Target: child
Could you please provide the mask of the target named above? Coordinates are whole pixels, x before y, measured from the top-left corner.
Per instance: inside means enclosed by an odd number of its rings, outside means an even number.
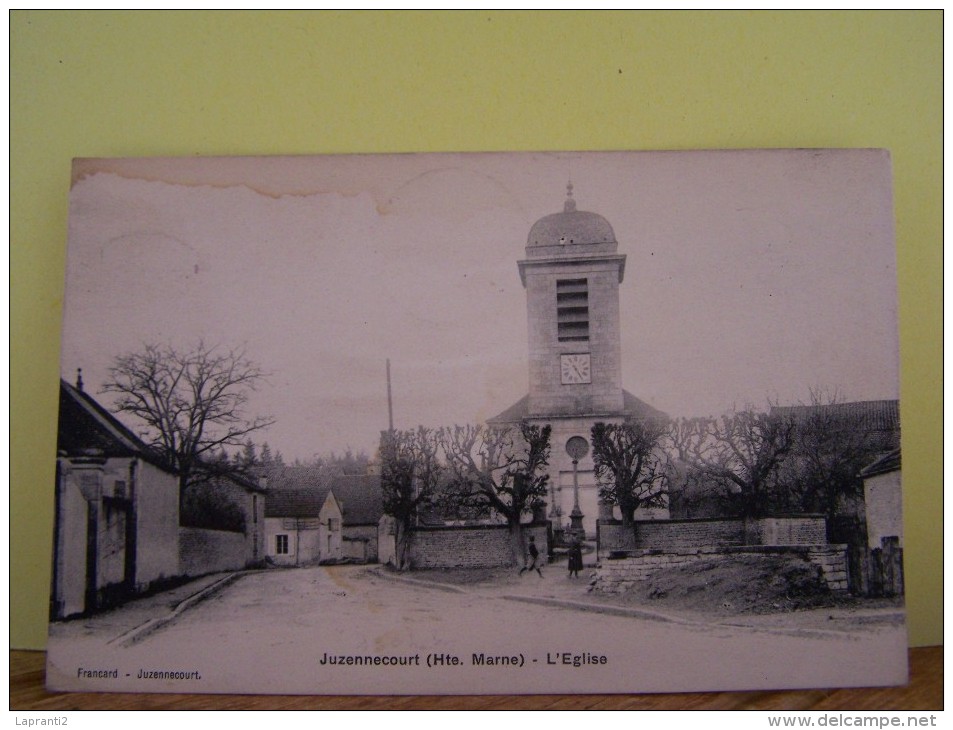
[[[535,569],[541,578],[542,576],[538,563],[539,552],[535,544],[535,537],[530,535],[529,540],[528,550],[530,558],[530,562],[522,568],[520,569],[519,574],[522,575],[527,570]]]

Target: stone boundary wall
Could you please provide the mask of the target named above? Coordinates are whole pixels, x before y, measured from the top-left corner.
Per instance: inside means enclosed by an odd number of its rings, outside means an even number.
[[[243,533],[197,528],[179,527],[179,571],[182,576],[197,576],[215,572],[245,569],[249,559],[246,553],[246,537]]]
[[[484,526],[421,527],[414,529],[409,548],[410,565],[414,568],[467,568],[513,566],[510,548],[510,534],[507,525],[488,525]],[[549,522],[523,525],[524,547],[528,542],[529,535],[533,535],[540,555],[544,560],[548,552]]]
[[[806,515],[767,517],[748,521],[745,525],[745,544],[752,545],[787,546],[822,545],[827,543],[826,523],[824,515]]]
[[[675,550],[714,547],[729,547],[749,545],[788,546],[823,545],[827,543],[825,519],[823,515],[803,515],[770,517],[749,520],[739,519],[687,519],[635,521],[633,534],[625,534],[620,520],[598,520],[599,551],[602,556],[618,550]]]
[[[635,549],[642,550],[656,549],[663,550],[705,546],[722,547],[744,545],[744,532],[742,520],[706,520],[676,521],[666,521],[637,522],[635,526]]]
[[[762,546],[680,549],[672,551],[637,551],[628,557],[615,560],[604,560],[598,570],[598,575],[593,585],[594,590],[605,593],[621,593],[661,570],[680,566],[703,560],[729,560],[742,556],[768,556],[781,554],[798,555],[820,568],[825,582],[832,591],[844,591],[848,590],[847,555],[846,545],[824,545],[820,546],[784,546],[776,547]]]

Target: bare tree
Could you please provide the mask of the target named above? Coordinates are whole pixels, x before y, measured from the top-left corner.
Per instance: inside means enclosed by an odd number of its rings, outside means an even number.
[[[624,529],[632,529],[635,511],[641,507],[664,506],[666,486],[669,473],[667,456],[662,448],[662,442],[669,430],[669,424],[661,419],[627,421],[620,424],[595,423],[591,431],[593,464],[598,484],[600,500],[620,508]]]
[[[191,483],[229,464],[221,455],[226,447],[243,448],[249,434],[273,424],[273,419],[260,416],[249,418],[244,413],[251,392],[257,388],[267,375],[246,357],[243,350],[209,347],[200,341],[191,351],[180,351],[169,345],[147,344],[142,351],[118,356],[110,370],[110,380],[103,386],[103,392],[117,394],[113,410],[132,415],[147,426],[152,446],[165,457],[180,476],[180,494]]]
[[[779,497],[779,470],[794,446],[795,424],[791,417],[772,415],[749,408],[737,410],[718,419],[705,419],[697,428],[688,447],[693,467],[726,496],[734,497],[743,516],[749,517],[761,516],[775,510]]]
[[[407,565],[407,551],[410,532],[420,510],[432,500],[445,470],[439,459],[440,442],[436,431],[419,426],[416,430],[393,430],[382,432],[380,446],[382,503],[384,513],[394,517],[396,524],[396,560],[398,570],[403,570]]]
[[[809,404],[774,409],[776,413],[783,413],[794,420],[796,429],[793,451],[783,470],[784,478],[790,489],[792,508],[802,511],[824,513],[831,525],[846,502],[862,494],[863,485],[858,472],[881,452],[893,448],[892,434],[876,433],[864,420],[863,412],[853,404],[845,402],[835,390],[811,389]]]
[[[522,562],[523,552],[521,518],[541,503],[546,495],[549,476],[546,472],[550,451],[550,427],[533,425],[524,422],[518,427],[457,426],[440,430],[440,439],[451,474],[458,485],[468,485],[467,496],[482,501],[506,520],[510,530],[512,557],[516,563]]]
[[[668,505],[672,517],[720,517],[730,508],[726,503],[727,496],[724,490],[711,488],[710,481],[695,462],[694,451],[707,436],[710,419],[694,417],[673,419],[662,440],[663,448],[667,456],[667,483]]]

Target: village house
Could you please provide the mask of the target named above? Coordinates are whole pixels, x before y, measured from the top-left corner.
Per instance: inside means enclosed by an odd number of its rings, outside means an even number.
[[[842,494],[829,529],[832,539],[854,545],[862,545],[867,542],[868,512],[871,506],[881,515],[884,511],[879,494],[874,498],[878,503],[870,504],[866,489],[860,489],[861,480],[865,478],[864,473],[874,466],[884,456],[896,452],[896,466],[899,471],[900,423],[899,400],[874,400],[772,407],[771,416],[792,419],[799,429],[803,428],[810,434],[814,432],[823,433],[846,453],[851,453],[862,459],[858,465],[857,492]],[[900,500],[887,501],[896,512],[891,519],[896,522],[901,521]],[[885,464],[893,463],[888,459]]]
[[[853,548],[851,557],[858,579],[853,581],[856,591],[868,595],[896,596],[904,594],[902,497],[901,486],[901,455],[899,448],[884,454],[862,469],[859,475],[863,482],[866,533],[867,542],[863,549]]]
[[[378,561],[378,524],[382,515],[380,477],[376,475],[337,475],[328,478],[322,485],[296,489],[277,489],[270,492],[265,513],[265,535],[267,560],[274,565],[297,566],[321,563],[348,562],[366,563]]]
[[[178,578],[245,568],[263,560],[264,489],[234,475],[218,475],[208,484],[240,512],[241,530],[223,530],[181,525],[179,476],[166,461],[84,390],[80,377],[75,386],[61,380],[55,494],[54,557],[50,614],[52,620],[94,612]]]
[[[51,617],[57,619],[96,610],[179,574],[179,476],[152,450],[84,391],[80,379],[75,387],[61,380],[58,430],[55,505],[55,534]]]
[[[265,533],[266,559],[269,564],[285,566],[298,566],[314,564],[340,556],[341,531],[339,507],[333,500],[329,501],[330,487],[326,486],[301,489],[278,489],[271,492],[265,508]]]
[[[896,538],[900,547],[903,546],[902,500],[901,487],[901,462],[900,449],[896,449],[881,456],[860,471],[859,475],[864,484],[864,499],[868,546],[872,549],[880,549],[885,538]]]
[[[378,562],[378,525],[383,514],[380,475],[368,474],[366,475],[342,475],[334,478],[331,485],[331,492],[342,511],[342,548],[344,559],[361,563]]]

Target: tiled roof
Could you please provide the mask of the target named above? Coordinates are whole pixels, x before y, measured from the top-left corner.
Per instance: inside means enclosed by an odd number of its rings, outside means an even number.
[[[492,418],[488,419],[488,423],[495,424],[497,423],[502,424],[519,422],[528,416],[528,409],[529,395],[527,394],[511,406]]]
[[[332,477],[330,488],[342,509],[343,514],[342,519],[345,526],[377,524],[383,514],[380,475],[344,475]]]
[[[74,456],[90,449],[100,449],[105,457],[126,457],[137,456],[168,471],[174,472],[163,457],[145,443],[88,394],[61,379],[58,427],[57,450]]]
[[[313,487],[308,489],[274,490],[268,492],[265,502],[265,517],[274,517],[317,518],[330,490],[326,487]]]
[[[624,414],[628,417],[643,419],[667,419],[668,415],[646,403],[627,391],[623,389],[623,397],[624,401],[623,408]]]
[[[667,414],[656,409],[627,391],[623,389],[623,411],[622,415],[630,418],[645,419],[668,418]],[[530,396],[526,395],[514,404],[493,418],[488,419],[488,423],[499,424],[516,423],[530,417],[528,406]],[[590,414],[594,415],[614,415],[612,414]]]
[[[855,423],[868,432],[891,432],[900,433],[899,400],[877,400],[839,403],[823,405],[776,406],[771,408],[771,415],[792,416],[797,420],[803,420],[821,412],[829,413],[835,419]]]
[[[242,475],[228,469],[224,469],[218,468],[214,463],[204,465],[203,471],[210,476],[213,483],[223,480],[229,481],[245,490],[249,492],[268,493],[267,488],[261,485],[253,479]]]
[[[295,490],[312,489],[320,486],[324,486],[326,490],[328,480],[327,476],[319,467],[311,466],[293,466],[285,466],[280,477],[281,491],[290,490]]]
[[[865,478],[896,471],[901,469],[901,456],[900,449],[896,449],[892,451],[884,454],[860,471],[860,477]]]
[[[330,477],[326,484],[294,489],[276,489],[268,492],[265,505],[265,517],[317,518],[329,492],[333,494],[342,510],[342,519],[345,526],[376,524],[382,515],[380,477],[376,475],[338,475]]]

